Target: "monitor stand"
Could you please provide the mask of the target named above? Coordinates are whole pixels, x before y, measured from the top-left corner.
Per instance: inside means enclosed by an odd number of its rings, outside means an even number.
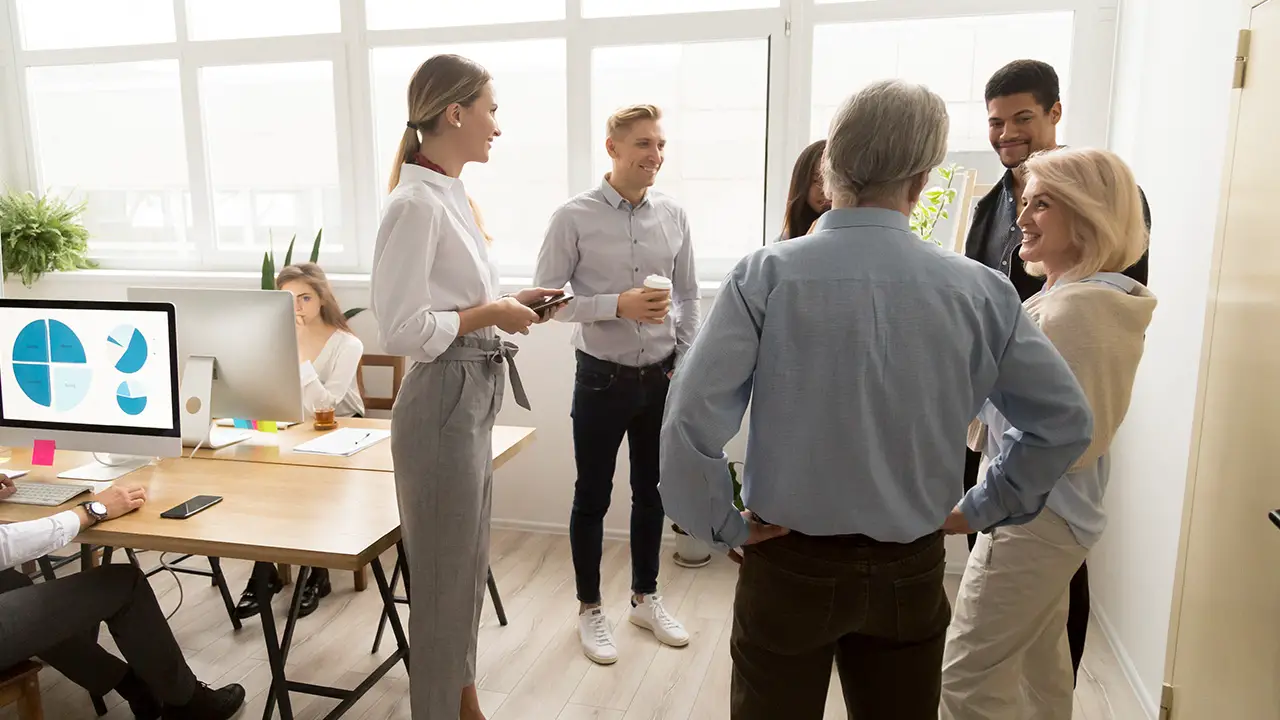
[[[149,457],[125,456],[113,456],[106,454],[111,462],[105,462],[95,453],[95,462],[62,472],[57,477],[61,480],[83,481],[97,492],[103,488],[98,485],[109,485],[113,481],[150,464],[153,459]]]
[[[211,413],[212,386],[215,370],[215,358],[207,356],[190,356],[185,365],[180,388],[181,435],[184,447],[208,447],[216,450],[252,437],[252,431],[233,428],[215,427]]]

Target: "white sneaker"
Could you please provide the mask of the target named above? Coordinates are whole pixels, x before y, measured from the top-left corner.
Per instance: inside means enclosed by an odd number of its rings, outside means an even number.
[[[655,594],[645,595],[642,602],[633,606],[630,612],[629,618],[631,623],[637,626],[651,630],[660,642],[673,647],[682,647],[688,644],[690,639],[689,635],[681,623],[668,613],[662,603],[661,597]]]
[[[619,657],[610,626],[600,607],[594,607],[580,614],[578,627],[581,644],[585,655],[593,662],[604,665],[614,664]]]

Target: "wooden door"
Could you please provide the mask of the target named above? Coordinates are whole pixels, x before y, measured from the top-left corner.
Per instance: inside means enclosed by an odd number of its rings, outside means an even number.
[[[1280,718],[1280,529],[1267,518],[1270,510],[1280,508],[1280,303],[1280,220],[1276,214],[1280,147],[1275,118],[1280,117],[1280,0],[1267,0],[1252,7],[1243,83],[1236,109],[1216,278],[1212,279],[1195,472],[1189,491],[1179,562],[1179,599],[1175,601],[1161,715],[1176,720],[1272,720]]]

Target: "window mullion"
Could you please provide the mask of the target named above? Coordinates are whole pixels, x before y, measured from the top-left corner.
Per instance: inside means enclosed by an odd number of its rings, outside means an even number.
[[[201,268],[213,265],[216,252],[216,227],[213,209],[213,202],[205,142],[199,82],[199,69],[189,56],[186,0],[173,0],[180,79],[180,84],[191,210],[187,242],[193,244],[196,263]],[[178,228],[179,236],[187,236],[188,228]]]

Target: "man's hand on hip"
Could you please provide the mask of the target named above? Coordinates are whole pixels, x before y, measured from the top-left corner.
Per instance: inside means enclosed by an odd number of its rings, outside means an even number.
[[[970,525],[958,506],[950,512],[940,529],[947,534],[972,534],[976,532]]]
[[[749,535],[744,545],[755,545],[788,534],[790,530],[783,527],[760,522],[751,510],[744,510],[741,514],[749,529]],[[736,549],[731,549],[728,553],[729,558],[741,566],[743,559],[741,552]]]

